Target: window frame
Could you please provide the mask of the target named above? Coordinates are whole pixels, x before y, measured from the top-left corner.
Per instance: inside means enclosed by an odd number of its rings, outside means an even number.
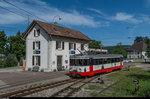
[[[64,50],[65,48],[65,42],[63,41],[56,41],[56,50]],[[59,46],[60,43],[60,48]]]
[[[75,52],[76,48],[76,43],[69,42],[69,50],[74,50]],[[72,45],[71,46],[71,44],[72,44]],[[71,49],[71,47],[72,47],[72,48]]]
[[[41,43],[39,42],[41,41],[33,41],[33,50],[40,50]],[[39,44],[37,44],[37,43],[38,43]],[[38,45],[38,48],[37,46]]]
[[[41,56],[39,55],[33,55],[32,58],[32,65],[34,66],[41,66]],[[37,61],[37,62],[36,63],[36,61]],[[37,64],[38,64],[39,65],[37,65]]]
[[[36,29],[38,30],[34,30],[34,37],[36,37],[40,36],[40,29]]]

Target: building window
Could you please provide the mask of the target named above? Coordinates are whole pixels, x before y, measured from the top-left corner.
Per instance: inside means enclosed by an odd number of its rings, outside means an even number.
[[[56,41],[56,49],[64,49],[64,42],[58,41]]]
[[[36,30],[34,30],[34,36],[36,37],[40,36],[40,29]]]
[[[69,43],[69,50],[76,50],[76,44],[74,43]]]
[[[40,41],[37,41],[33,42],[33,50],[39,50],[40,48]]]
[[[84,50],[84,44],[81,44],[81,50]]]
[[[40,57],[41,56],[32,56],[32,65],[35,66],[40,66],[40,62],[41,64],[40,60],[41,62]]]

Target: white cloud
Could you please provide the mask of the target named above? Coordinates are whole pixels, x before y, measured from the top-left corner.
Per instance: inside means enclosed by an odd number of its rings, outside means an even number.
[[[9,13],[1,14],[0,12],[0,24],[17,24],[21,23],[22,25],[22,21],[23,23],[26,19],[23,17],[17,15],[11,14],[13,13]]]
[[[116,15],[112,17],[108,18],[111,20],[123,21],[124,22],[132,23],[136,24],[142,22],[141,20],[135,18],[135,16],[133,15],[121,12],[117,13],[116,14]]]
[[[92,8],[88,8],[88,10],[95,12],[101,15],[105,16],[107,15],[100,10]]]
[[[101,25],[101,23],[94,20],[94,17],[93,17],[89,15],[80,14],[79,12],[75,10],[70,10],[73,12],[66,12],[59,9],[55,7],[53,7],[49,5],[45,2],[40,0],[13,0],[13,2],[10,0],[8,1],[22,8],[27,10],[28,11],[45,20],[47,20],[47,22],[53,22],[53,20],[54,16],[59,15],[62,19],[61,21],[57,21],[65,25],[73,25],[78,26],[82,25],[90,27],[96,27],[100,25]],[[21,23],[25,21],[25,19],[20,17],[21,16],[14,15],[16,14],[11,14],[11,13],[4,10],[2,11],[4,12],[0,12],[0,24],[10,24]],[[4,2],[1,2],[4,4],[0,4],[0,6],[2,6],[16,12],[17,13],[19,13],[23,15],[28,15],[28,13],[26,13],[8,4]],[[30,18],[37,19],[36,17],[32,17]]]

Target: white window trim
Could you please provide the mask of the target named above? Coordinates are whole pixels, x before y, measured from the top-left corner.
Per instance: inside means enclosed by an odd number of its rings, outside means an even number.
[[[35,42],[34,47],[35,49],[33,50],[40,50],[40,49],[39,45],[40,41],[32,41]],[[36,46],[37,44],[38,42],[38,47]],[[40,45],[41,47],[41,44]]]
[[[69,46],[70,44],[71,43],[73,44],[73,48],[69,49],[71,51],[75,51],[74,48],[75,44],[76,44],[77,47],[77,44],[75,43],[74,42],[69,42]]]
[[[56,45],[57,47],[57,42],[60,42],[61,46],[60,48],[56,49],[57,50],[61,51],[62,50],[66,49],[65,48],[65,43],[66,42],[62,41],[56,41]],[[63,42],[64,42],[64,49],[63,48]]]

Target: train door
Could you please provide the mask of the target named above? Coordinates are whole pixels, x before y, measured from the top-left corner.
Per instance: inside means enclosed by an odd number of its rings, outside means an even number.
[[[90,58],[90,72],[93,72],[93,58]]]

